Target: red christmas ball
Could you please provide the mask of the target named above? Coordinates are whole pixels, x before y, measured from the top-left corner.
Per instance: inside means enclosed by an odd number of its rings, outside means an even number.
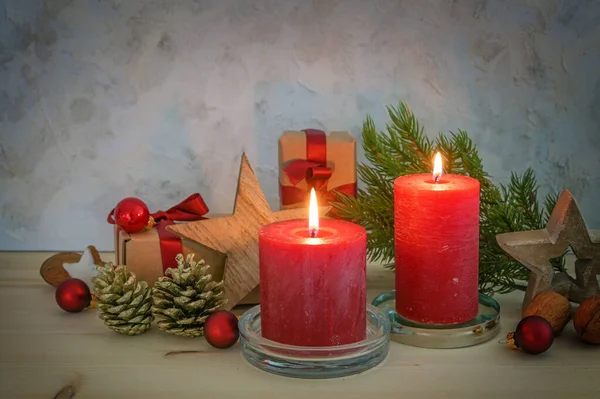
[[[55,295],[57,304],[64,310],[68,312],[74,312],[72,313],[80,312],[90,305],[92,297],[89,287],[84,281],[75,278],[71,278],[64,281],[57,287]]]
[[[114,216],[115,222],[120,228],[129,233],[136,233],[141,231],[148,225],[150,218],[150,214],[147,205],[140,199],[130,197],[124,199],[118,203],[114,210]]]
[[[235,344],[239,337],[238,320],[236,316],[230,312],[221,310],[214,313],[207,318],[204,325],[204,333],[206,341],[215,348],[224,349],[228,348]]]
[[[533,315],[523,318],[519,323],[514,334],[514,341],[516,346],[526,352],[532,354],[539,354],[544,352],[550,348],[553,342],[553,330],[552,326],[547,320],[540,316]]]

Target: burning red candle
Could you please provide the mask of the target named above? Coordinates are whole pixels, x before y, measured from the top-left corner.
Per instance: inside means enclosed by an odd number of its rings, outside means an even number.
[[[280,343],[299,346],[333,346],[358,342],[366,338],[366,230],[359,225],[341,220],[326,219],[319,222],[316,200],[313,189],[311,196],[309,219],[278,222],[263,227],[259,233],[261,316],[261,328],[263,337]]]
[[[478,310],[479,215],[480,185],[478,180],[462,175],[442,175],[441,155],[437,153],[433,174],[420,174],[403,176],[396,179],[394,185],[396,285],[396,310],[404,318],[426,324],[453,324],[466,322],[476,317]]]

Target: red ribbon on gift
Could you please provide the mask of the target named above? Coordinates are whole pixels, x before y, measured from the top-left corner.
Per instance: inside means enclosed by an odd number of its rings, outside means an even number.
[[[178,204],[170,208],[166,211],[158,211],[150,215],[155,221],[153,228],[157,228],[161,253],[163,272],[170,268],[178,267],[175,259],[178,254],[183,252],[183,247],[181,239],[178,235],[167,230],[166,227],[173,224],[177,221],[193,221],[207,219],[203,216],[208,213],[209,209],[200,194],[196,193],[190,196]],[[115,224],[114,213],[114,208],[109,214],[107,219],[110,224]],[[117,227],[117,236],[121,229]],[[119,259],[119,255],[117,251],[117,259]]]
[[[356,196],[357,188],[356,183],[351,183],[337,187],[331,191],[328,191],[327,186],[328,181],[332,174],[332,169],[327,166],[327,158],[326,135],[323,131],[314,129],[306,129],[304,132],[306,136],[306,160],[296,160],[292,162],[284,168],[284,172],[288,177],[293,186],[285,186],[280,184],[280,196],[282,204],[285,206],[308,201],[310,193],[310,188],[314,188],[321,202],[325,203],[329,201],[335,200],[335,192]],[[296,187],[303,179],[307,182],[309,189],[308,191]]]

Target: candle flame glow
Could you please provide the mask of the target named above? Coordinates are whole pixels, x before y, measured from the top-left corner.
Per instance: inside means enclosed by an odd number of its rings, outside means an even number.
[[[434,159],[434,166],[432,175],[433,177],[434,182],[438,182],[441,178],[443,174],[442,163],[441,153],[437,152]]]
[[[310,193],[309,214],[309,230],[311,237],[316,237],[319,229],[319,220],[318,207],[316,195],[314,188],[312,188]]]

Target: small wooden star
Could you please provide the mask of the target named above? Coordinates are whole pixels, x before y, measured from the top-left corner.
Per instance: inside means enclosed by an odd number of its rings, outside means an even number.
[[[600,238],[596,232],[590,232],[587,228],[573,195],[568,190],[564,190],[559,197],[545,229],[500,234],[496,238],[500,246],[505,252],[531,270],[531,274],[523,303],[523,310],[534,297],[542,291],[553,290],[564,295],[573,302],[580,302],[587,297],[599,294],[600,289],[596,275],[600,274]],[[571,278],[567,273],[555,273],[549,260],[563,255],[570,246],[577,259],[575,263],[576,279]]]
[[[225,311],[231,309],[259,285],[258,232],[264,226],[274,222],[293,219],[308,218],[308,212],[307,208],[299,208],[274,212],[270,208],[256,176],[244,152],[241,161],[240,172],[234,208],[233,215],[224,217],[203,220],[181,224],[172,225],[166,228],[178,235],[210,248],[227,256],[223,279],[224,283],[224,295],[228,302],[224,307]],[[320,207],[319,214],[324,215],[330,211],[331,207]]]

